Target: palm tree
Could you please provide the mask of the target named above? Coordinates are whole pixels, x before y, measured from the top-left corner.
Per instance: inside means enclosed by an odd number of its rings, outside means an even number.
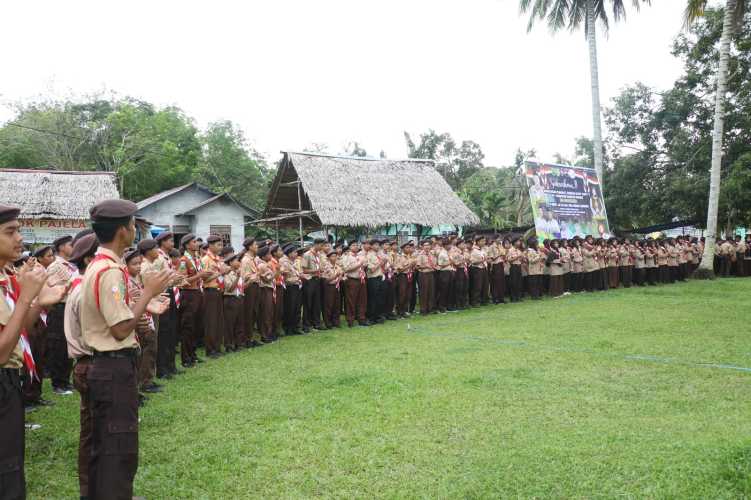
[[[527,30],[531,31],[536,21],[546,19],[549,27],[553,33],[567,27],[571,31],[578,29],[584,22],[585,36],[588,42],[590,66],[593,130],[594,156],[595,169],[602,184],[603,154],[598,73],[596,35],[596,21],[600,21],[605,31],[609,29],[609,20],[606,6],[610,4],[614,21],[625,17],[625,0],[520,0],[520,9],[522,13],[530,13]],[[649,4],[651,0],[632,0],[634,8],[638,10],[641,2]]]
[[[730,45],[736,25],[742,21],[745,10],[747,0],[726,0],[723,23],[723,29],[720,41],[720,57],[717,78],[717,88],[715,98],[714,123],[712,137],[712,148],[709,197],[707,218],[705,247],[701,265],[694,274],[699,278],[710,279],[714,277],[713,267],[717,229],[718,208],[721,178],[722,151],[724,128],[724,113]],[[703,15],[708,0],[688,0],[685,16],[686,27]]]

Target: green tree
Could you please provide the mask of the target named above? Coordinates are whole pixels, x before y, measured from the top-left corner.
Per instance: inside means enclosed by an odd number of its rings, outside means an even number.
[[[585,36],[588,44],[590,67],[593,127],[594,167],[602,184],[603,180],[603,146],[601,124],[598,68],[596,38],[596,25],[598,20],[606,33],[609,27],[608,6],[611,8],[613,19],[617,21],[625,17],[625,0],[520,0],[520,9],[522,13],[529,13],[528,31],[531,31],[536,20],[546,20],[551,31],[556,32],[565,28],[573,31],[579,29],[584,24]],[[636,0],[632,0],[634,8],[638,10],[640,6],[640,0]],[[641,0],[649,4],[650,0]]]
[[[712,152],[709,195],[707,214],[707,229],[705,249],[701,265],[696,274],[700,277],[714,278],[713,267],[720,195],[720,191],[725,113],[725,106],[730,55],[730,47],[736,25],[741,23],[746,5],[746,0],[726,0],[724,12],[723,25],[719,45],[719,64],[716,87],[712,139]],[[707,0],[688,0],[685,19],[688,26],[704,14],[707,4]]]
[[[210,124],[201,138],[203,146],[203,156],[200,162],[198,173],[198,180],[218,192],[228,192],[239,201],[249,206],[260,210],[265,204],[269,183],[269,169],[264,159],[253,149],[248,146],[242,130],[229,121],[221,121]]]
[[[459,146],[448,132],[440,134],[431,129],[420,135],[419,142],[415,142],[408,132],[404,132],[405,139],[408,149],[408,157],[413,158],[431,159],[435,161],[437,169],[455,191],[460,189],[465,181],[483,167],[484,155],[480,146],[473,141],[465,140]]]

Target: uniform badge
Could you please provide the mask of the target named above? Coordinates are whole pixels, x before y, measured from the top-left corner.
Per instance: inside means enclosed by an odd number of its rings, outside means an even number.
[[[123,300],[125,292],[123,283],[112,287],[112,292],[114,300],[119,302]]]

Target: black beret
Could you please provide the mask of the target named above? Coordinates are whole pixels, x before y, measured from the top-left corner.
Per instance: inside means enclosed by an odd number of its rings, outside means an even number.
[[[259,257],[263,257],[269,253],[269,246],[263,246],[258,250],[257,255]]]
[[[74,246],[76,242],[83,237],[94,233],[93,229],[87,228],[88,229],[84,229],[76,234],[73,238],[72,244],[73,242]]]
[[[71,235],[66,235],[58,238],[54,240],[52,245],[56,250],[61,246],[69,242],[72,242],[73,238]]]
[[[327,240],[323,238],[315,238],[313,243],[316,244],[322,244],[327,242]]]
[[[0,224],[4,224],[10,221],[18,219],[21,210],[19,208],[6,205],[0,204]]]
[[[328,257],[332,255],[336,255],[338,254],[334,251],[332,250],[328,252],[327,252],[326,256]]]
[[[179,258],[180,256],[180,252],[176,249],[174,248],[169,251],[169,257],[174,258]]]
[[[127,263],[134,258],[137,257],[141,256],[141,252],[136,248],[127,248],[123,255],[123,260],[126,264]]]
[[[48,250],[52,250],[54,248],[50,245],[44,245],[34,251],[33,256],[37,258],[40,257],[45,254]]]
[[[219,256],[222,257],[224,257],[234,253],[234,250],[231,245],[226,247],[222,247],[224,248],[219,252]]]
[[[144,239],[137,244],[137,248],[141,253],[145,253],[153,249],[157,248],[158,244],[154,239]]]
[[[206,240],[206,242],[210,244],[213,243],[221,241],[221,237],[217,235],[209,235]]]
[[[402,250],[403,249],[409,246],[414,246],[414,241],[411,240],[401,245]]]
[[[202,243],[200,246],[201,249],[207,250],[209,248],[209,244],[207,241],[206,243]]]
[[[297,250],[297,246],[293,244],[288,244],[290,245],[285,246],[283,250],[286,256],[293,252]]]
[[[170,239],[174,237],[173,233],[169,231],[164,231],[155,237],[155,241],[159,243],[163,241],[164,240]]]
[[[239,255],[241,254],[236,254],[233,252],[231,252],[227,255],[223,255],[225,264],[230,264],[231,262],[241,256]]]
[[[280,247],[278,244],[272,244],[271,246],[270,244],[269,250],[272,254],[276,252]]]
[[[90,210],[90,217],[93,222],[106,222],[133,217],[137,210],[137,205],[131,201],[119,199],[112,199],[103,201],[93,206]]]
[[[483,235],[478,235],[477,236],[476,235],[474,239],[477,243],[478,242],[482,240],[487,238]]]
[[[98,247],[98,239],[94,233],[85,235],[77,240],[74,245],[72,254],[70,258],[70,262],[78,263],[82,261],[84,257],[93,255]]]
[[[247,248],[251,246],[255,242],[255,238],[251,237],[247,237],[242,243],[243,247]]]
[[[180,241],[180,245],[181,247],[185,247],[189,242],[196,239],[195,235],[192,233],[188,233],[182,237]]]
[[[369,245],[380,244],[380,240],[374,238],[368,241]]]

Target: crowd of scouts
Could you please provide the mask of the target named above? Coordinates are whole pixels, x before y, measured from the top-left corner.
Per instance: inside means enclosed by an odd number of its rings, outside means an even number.
[[[205,361],[197,355],[201,345],[208,359],[274,342],[282,337],[341,327],[365,327],[410,316],[444,313],[473,307],[582,292],[683,281],[698,267],[703,253],[703,240],[685,237],[640,240],[579,238],[543,241],[482,235],[450,235],[401,244],[386,238],[346,244],[319,239],[301,250],[294,242],[282,246],[270,240],[245,239],[242,250],[224,246],[221,237],[212,234],[204,241],[192,233],[182,237],[176,249],[173,233],[165,232],[134,245],[136,204],[123,200],[108,200],[91,208],[92,228],[71,237],[63,237],[19,260],[23,249],[17,207],[0,206],[0,361],[0,500],[24,498],[24,410],[49,403],[41,398],[42,379],[49,378],[55,394],[80,393],[79,485],[81,498],[131,498],[138,461],[138,409],[150,394],[163,390],[155,378],[169,379],[185,371],[177,368],[177,355],[184,369]],[[719,275],[751,276],[751,236],[718,242],[715,269]]]

